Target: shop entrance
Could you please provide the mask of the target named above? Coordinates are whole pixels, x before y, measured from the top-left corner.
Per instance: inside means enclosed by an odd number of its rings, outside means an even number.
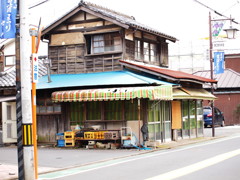
[[[171,128],[170,109],[170,102],[168,101],[149,101],[148,104],[148,122],[149,136],[149,140],[152,141],[159,141],[164,142],[171,141]]]

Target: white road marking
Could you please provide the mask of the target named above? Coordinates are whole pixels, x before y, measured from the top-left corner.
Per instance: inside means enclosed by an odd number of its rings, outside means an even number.
[[[171,153],[183,151],[188,149],[192,149],[192,148],[204,146],[209,144],[213,144],[228,140],[240,137],[240,135],[235,135],[237,136],[233,136],[216,140],[192,145],[186,147],[182,147],[178,149],[175,149],[171,151],[164,151],[166,152],[157,151],[150,153],[133,156],[128,157],[120,159],[110,160],[111,161],[102,162],[94,164],[81,167],[79,167],[53,172],[48,173],[40,175],[39,180],[48,179],[54,179],[63,177],[67,177],[73,175],[87,172],[99,169],[108,167],[125,163],[137,160],[153,157]]]
[[[221,162],[228,159],[238,155],[240,155],[240,149],[236,149],[238,150],[231,151],[220,155],[218,155],[212,158],[204,160],[194,164],[181,168],[165,173],[151,178],[146,179],[148,180],[170,180],[186,175],[202,169],[213,165]]]

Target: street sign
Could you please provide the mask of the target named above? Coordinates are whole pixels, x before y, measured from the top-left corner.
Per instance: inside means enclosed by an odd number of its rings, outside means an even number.
[[[33,83],[37,83],[38,81],[38,58],[36,53],[32,54],[32,62],[33,60],[32,67],[32,73],[33,71],[32,76],[32,81]]]
[[[214,52],[214,74],[219,74],[224,73],[224,52]]]
[[[0,35],[0,39],[2,39],[15,38],[16,28],[15,26],[16,22],[17,4],[17,0],[0,0]]]

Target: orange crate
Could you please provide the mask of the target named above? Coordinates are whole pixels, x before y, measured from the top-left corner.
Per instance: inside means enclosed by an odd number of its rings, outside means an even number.
[[[74,147],[75,145],[75,140],[73,139],[65,139],[65,147]]]
[[[101,131],[100,134],[100,139],[105,139],[104,134],[105,133],[108,131]]]
[[[67,131],[65,132],[64,133],[64,139],[74,139],[75,135],[75,132],[71,131]]]

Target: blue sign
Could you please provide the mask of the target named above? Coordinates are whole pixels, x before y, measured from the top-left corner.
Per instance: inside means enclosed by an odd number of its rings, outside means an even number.
[[[16,22],[17,4],[17,0],[0,0],[0,39],[2,39],[15,38],[16,28],[15,26]]]
[[[214,52],[214,74],[219,74],[224,73],[224,52]]]

